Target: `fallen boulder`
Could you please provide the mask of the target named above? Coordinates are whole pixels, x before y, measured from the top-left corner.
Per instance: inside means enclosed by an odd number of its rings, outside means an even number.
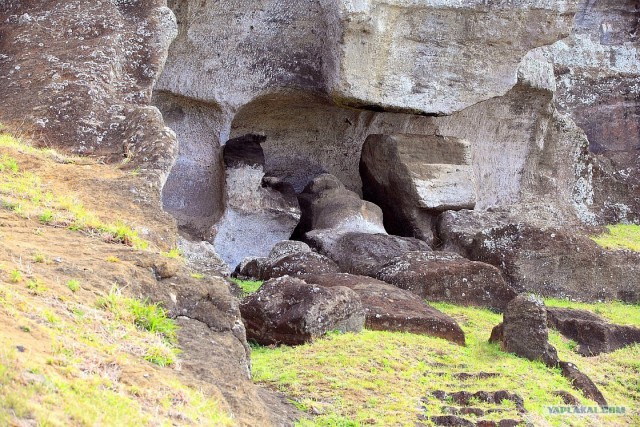
[[[543,301],[531,295],[519,295],[508,304],[504,313],[504,322],[496,327],[492,333],[490,342],[501,341],[503,350],[531,360],[539,360],[550,366],[554,366],[559,362],[555,348],[548,343],[547,313]]]
[[[366,317],[365,325],[367,329],[376,330],[408,332],[439,337],[461,345],[465,345],[465,337],[463,331],[454,319],[430,306],[419,297],[412,293],[369,277],[346,274],[323,274],[303,276],[304,282],[330,288],[337,287],[348,287],[357,293],[362,302]]]
[[[355,332],[361,331],[365,322],[365,314],[358,295],[351,289],[343,287],[328,288],[306,283],[299,279],[286,276],[265,282],[259,291],[247,297],[241,302],[240,309],[247,332],[247,339],[252,340],[262,345],[297,345],[312,341],[330,331]]]
[[[430,247],[424,242],[418,239],[402,237],[380,233],[365,233],[357,232],[337,233],[332,230],[316,230],[306,234],[306,240],[314,249],[330,258],[340,266],[341,272],[374,277],[383,265],[395,258],[409,251],[431,251]]]
[[[583,356],[595,356],[602,353],[608,353],[627,346],[640,343],[640,328],[630,326],[618,325],[607,322],[599,316],[588,311],[563,308],[547,308],[549,326],[557,330],[566,337],[575,341],[579,344],[576,351]]]
[[[377,274],[377,278],[391,284],[410,291],[429,301],[441,301],[470,306],[486,307],[496,310],[503,311],[506,306],[517,294],[505,281],[501,273],[496,267],[479,262],[470,261],[455,253],[439,252],[409,252],[394,259],[382,267]]]

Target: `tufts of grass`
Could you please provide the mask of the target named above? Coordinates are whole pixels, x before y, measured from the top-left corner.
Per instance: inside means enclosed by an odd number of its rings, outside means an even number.
[[[36,278],[37,279],[31,279],[27,281],[26,286],[29,291],[32,295],[40,295],[44,294],[47,290],[46,286],[41,280]]]
[[[561,359],[572,361],[598,384],[608,401],[628,408],[629,414],[625,416],[596,416],[554,417],[544,410],[550,405],[563,405],[561,399],[551,393],[558,390],[568,391],[586,405],[595,404],[582,396],[557,369],[551,369],[539,362],[532,362],[501,351],[499,346],[487,343],[492,327],[502,321],[502,316],[487,310],[439,303],[432,305],[456,319],[466,333],[467,344],[464,348],[438,338],[415,334],[367,331],[357,334],[331,334],[310,344],[294,347],[252,347],[252,367],[255,381],[285,393],[293,399],[301,410],[314,415],[300,422],[298,426],[357,426],[364,425],[387,426],[391,425],[414,426],[418,416],[441,415],[443,402],[431,397],[430,393],[436,390],[452,391],[509,390],[521,395],[529,412],[526,419],[536,425],[571,426],[614,425],[640,425],[640,417],[634,408],[640,398],[638,353],[640,345],[595,358],[584,358],[573,353],[570,342],[555,332],[551,333],[550,340],[558,350]],[[512,402],[504,402],[506,411],[486,415],[480,419],[495,421],[505,418],[522,419]],[[453,374],[460,373],[496,372],[498,376],[482,379],[464,380],[456,378]],[[476,402],[476,406],[486,409],[497,409],[498,405]],[[480,420],[466,415],[474,422]]]
[[[239,286],[245,296],[252,294],[258,291],[264,282],[262,281],[258,281],[242,280],[235,278],[230,278],[231,281]]]
[[[201,273],[195,272],[193,272],[189,274],[192,278],[200,280],[205,278],[205,275]]]
[[[141,238],[136,231],[122,222],[110,223],[104,222],[95,215],[87,211],[79,200],[75,197],[67,195],[57,195],[48,190],[46,184],[42,182],[40,177],[27,171],[21,171],[16,160],[4,155],[0,160],[0,171],[7,171],[11,173],[0,173],[0,204],[6,208],[24,217],[37,217],[42,224],[60,227],[66,227],[72,230],[100,236],[106,241],[124,244],[139,249],[148,249],[148,242]],[[0,146],[7,146],[7,142],[12,137],[5,135],[0,135]],[[20,143],[16,140],[14,144],[9,145],[19,147]]]
[[[163,252],[162,255],[168,258],[175,259],[182,259],[183,255],[181,250],[178,248],[174,248],[167,252]]]
[[[599,245],[608,249],[625,249],[635,251],[640,251],[640,225],[621,224],[607,226],[607,232],[591,238]]]
[[[116,263],[120,262],[122,260],[116,256],[108,256],[106,259],[107,262]]]
[[[177,326],[174,320],[167,317],[166,311],[157,304],[153,304],[133,298],[124,297],[119,289],[114,287],[107,295],[99,298],[96,303],[97,307],[112,313],[118,320],[131,323],[141,330],[147,331],[162,338],[163,345],[151,347],[146,351],[144,359],[162,366],[168,366],[174,364],[179,350],[177,346]]]
[[[74,279],[70,280],[66,283],[66,284],[69,289],[73,292],[75,293],[76,292],[80,289],[80,283],[78,280]]]
[[[17,269],[15,269],[10,272],[10,281],[13,283],[18,283],[22,281],[23,279],[23,275],[21,271]]]

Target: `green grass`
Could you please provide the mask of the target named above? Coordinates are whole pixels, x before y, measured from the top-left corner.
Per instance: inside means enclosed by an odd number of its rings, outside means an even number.
[[[17,160],[4,154],[0,160],[0,195],[0,205],[25,218],[36,217],[44,225],[62,227],[102,237],[105,241],[124,244],[139,249],[147,249],[149,244],[127,225],[122,222],[108,223],[101,220],[94,214],[87,211],[81,202],[75,197],[67,195],[58,195],[48,190],[47,185],[39,176],[27,171],[21,171]],[[8,144],[12,137],[5,135],[0,135],[0,147],[22,147],[16,139],[14,144]],[[43,154],[36,149],[31,147],[28,151]]]
[[[239,286],[242,291],[244,295],[249,295],[258,291],[264,282],[262,281],[258,281],[242,280],[235,278],[230,278],[231,281]]]
[[[331,334],[310,344],[294,347],[253,347],[252,362],[255,381],[283,392],[291,397],[299,408],[310,414],[319,414],[299,423],[300,426],[414,426],[419,413],[428,416],[441,414],[443,403],[431,397],[422,409],[420,399],[435,390],[456,391],[494,391],[504,389],[519,393],[524,399],[529,419],[534,425],[575,426],[612,425],[640,425],[640,418],[636,409],[640,396],[640,346],[634,346],[594,358],[583,358],[572,351],[574,343],[551,331],[550,341],[557,347],[561,359],[572,361],[596,382],[612,405],[626,406],[631,415],[623,417],[615,416],[559,417],[546,414],[547,405],[563,405],[562,401],[551,393],[557,390],[569,391],[585,404],[594,405],[571,386],[557,369],[550,369],[538,362],[531,362],[501,351],[498,345],[488,344],[488,338],[492,328],[502,320],[502,316],[483,309],[460,307],[442,303],[433,305],[456,319],[466,332],[467,346],[461,347],[441,339],[413,334],[369,331],[358,334]],[[499,373],[499,377],[462,381],[452,375],[459,372],[476,373],[482,371]],[[481,418],[497,421],[502,418],[521,419],[511,404],[508,412],[488,415]],[[481,404],[481,408],[488,409],[496,406]],[[619,307],[620,312],[631,308]]]
[[[625,249],[635,251],[640,251],[640,225],[620,224],[607,226],[608,232],[592,238],[597,244],[605,248],[612,249]]]
[[[174,248],[167,252],[163,252],[162,255],[168,258],[175,259],[182,259],[183,255],[181,250],[178,248]]]
[[[131,323],[140,329],[161,337],[162,342],[146,349],[144,359],[160,366],[169,366],[174,364],[180,351],[177,347],[177,326],[174,320],[167,317],[166,311],[158,305],[136,299],[123,296],[118,288],[114,287],[107,295],[99,298],[96,302],[97,307],[111,312],[118,320]]]
[[[80,289],[80,283],[77,279],[68,280],[66,284],[69,289],[70,290],[75,293],[76,292]]]

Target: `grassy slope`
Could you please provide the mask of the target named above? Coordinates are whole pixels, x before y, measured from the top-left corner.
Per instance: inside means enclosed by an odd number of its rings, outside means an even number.
[[[625,249],[635,251],[640,251],[640,225],[624,224],[613,225],[607,226],[607,232],[592,238],[599,245],[609,249]]]
[[[550,339],[562,359],[572,361],[598,384],[611,405],[623,405],[633,414],[629,416],[557,416],[546,414],[546,405],[562,405],[562,401],[551,392],[566,389],[588,406],[594,404],[582,397],[557,370],[504,353],[498,347],[487,342],[492,327],[501,321],[501,316],[486,310],[442,304],[433,305],[457,319],[467,334],[467,347],[460,347],[441,339],[409,334],[366,331],[360,334],[333,335],[310,344],[294,348],[254,348],[253,361],[255,380],[287,393],[309,414],[321,414],[308,421],[300,422],[302,426],[349,426],[372,425],[387,426],[400,425],[413,426],[419,415],[441,415],[442,402],[431,398],[423,408],[420,399],[435,390],[456,391],[493,391],[503,389],[519,393],[524,399],[528,412],[527,419],[537,425],[561,425],[582,426],[605,425],[640,425],[640,419],[636,407],[640,397],[640,345],[592,358],[584,358],[571,351],[576,345],[552,331]],[[626,322],[640,326],[638,307],[619,304],[594,306],[580,304],[581,308],[590,308],[615,321],[626,318]],[[481,371],[500,373],[499,377],[480,380],[461,381],[451,375],[459,372],[476,373]],[[480,419],[522,418],[514,411],[486,416]],[[552,301],[550,305],[570,305],[560,301]],[[488,405],[478,404],[480,408],[488,409]]]
[[[112,277],[125,277],[138,269],[124,258],[163,256],[157,248],[141,251],[150,245],[130,227],[113,219],[115,211],[136,213],[125,205],[125,201],[116,197],[106,204],[103,199],[114,195],[86,187],[86,200],[105,210],[98,215],[82,205],[82,195],[68,192],[68,186],[76,185],[88,175],[95,185],[106,185],[121,178],[121,173],[105,166],[86,164],[79,166],[69,165],[76,161],[49,150],[37,150],[4,133],[0,140],[0,426],[33,424],[42,426],[93,425],[113,426],[166,425],[232,425],[213,397],[204,394],[199,386],[181,381],[174,368],[180,367],[173,344],[175,339],[172,324],[164,318],[162,310],[106,290],[105,283]],[[137,214],[135,221],[139,223],[145,218]]]

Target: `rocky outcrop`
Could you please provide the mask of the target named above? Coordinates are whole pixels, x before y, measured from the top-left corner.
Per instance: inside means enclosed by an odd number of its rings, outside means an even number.
[[[570,116],[585,132],[589,140],[589,150],[597,159],[594,172],[595,186],[594,201],[601,211],[601,220],[606,222],[637,221],[640,210],[640,178],[636,172],[640,163],[640,88],[637,83],[640,76],[640,69],[638,41],[638,23],[640,19],[640,10],[635,0],[619,0],[613,5],[603,1],[581,1],[571,36],[556,43],[544,50],[553,63],[558,85],[555,103],[560,111]]]
[[[432,223],[437,214],[449,209],[473,209],[476,201],[474,174],[471,165],[471,152],[469,144],[465,141],[450,137],[397,134],[395,135],[372,135],[368,137],[363,146],[360,164],[360,171],[363,181],[363,191],[364,197],[380,206],[384,212],[385,226],[390,233],[418,238],[431,244],[433,240]]]
[[[409,251],[430,251],[430,247],[423,241],[413,238],[400,237],[392,235],[379,233],[360,233],[356,232],[336,233],[332,230],[316,230],[306,234],[306,241],[319,252],[325,255],[337,263],[342,272],[374,277],[383,265],[395,258]]]
[[[529,51],[537,47],[550,44],[568,35],[578,1],[549,2],[545,1],[527,1],[519,2],[435,1],[418,2],[394,0],[374,0],[366,2],[351,2],[336,0],[328,3],[328,37],[335,52],[329,58],[325,57],[329,91],[342,102],[357,106],[374,105],[389,109],[410,110],[439,114],[450,114],[487,99],[503,95],[515,84],[515,75],[521,58]],[[530,26],[530,22],[538,23],[535,29]]]
[[[166,127],[158,110],[150,106],[152,89],[163,68],[171,41],[177,35],[174,15],[163,0],[140,2],[88,2],[76,0],[63,2],[48,0],[36,2],[3,2],[0,6],[0,52],[0,121],[21,133],[33,134],[36,140],[48,145],[54,140],[56,145],[77,153],[96,155],[114,162],[128,162],[128,167],[149,174],[151,184],[160,189],[175,158],[176,142],[174,133]]]
[[[367,329],[374,330],[407,332],[417,334],[423,334],[442,338],[461,345],[465,345],[465,337],[463,331],[454,319],[428,305],[419,297],[414,294],[369,277],[346,274],[324,274],[322,275],[307,275],[303,277],[305,282],[325,287],[334,287],[338,286],[350,288],[357,293],[361,300],[365,313],[366,318],[365,325]]]
[[[599,354],[611,352],[630,345],[640,343],[640,328],[609,323],[597,315],[588,311],[563,308],[547,308],[549,326],[557,330],[563,335],[579,344],[575,351],[584,356],[595,356]]]
[[[248,135],[228,141],[224,149],[224,158],[226,173],[227,208],[222,218],[215,228],[215,235],[213,242],[217,252],[228,265],[234,266],[247,256],[266,256],[276,243],[289,238],[293,232],[300,218],[300,211],[295,194],[289,185],[265,178],[263,169],[264,161],[264,154],[260,145],[264,138],[256,135]]]
[[[543,218],[536,223],[522,221],[522,217],[502,211],[479,212],[475,211],[446,212],[439,219],[437,227],[445,250],[456,252],[470,259],[491,264],[500,268],[511,285],[519,292],[532,292],[550,297],[559,297],[585,301],[606,300],[620,300],[633,303],[640,301],[640,283],[638,279],[638,270],[640,263],[640,254],[626,251],[613,251],[603,249],[577,229],[574,234],[565,228],[545,226]]]
[[[326,288],[306,283],[299,279],[287,276],[265,282],[258,292],[249,296],[242,301],[240,308],[247,331],[247,338],[263,345],[296,345],[305,343],[321,336],[330,331],[358,332],[363,328],[365,321],[364,311],[358,295],[351,289],[343,287]]]
[[[496,267],[479,262],[470,261],[454,253],[440,252],[409,252],[394,259],[383,266],[377,274],[377,278],[401,288],[412,292],[429,301],[443,301],[468,306],[480,306],[502,311],[511,300],[516,296],[516,292],[506,283],[501,273]]]

